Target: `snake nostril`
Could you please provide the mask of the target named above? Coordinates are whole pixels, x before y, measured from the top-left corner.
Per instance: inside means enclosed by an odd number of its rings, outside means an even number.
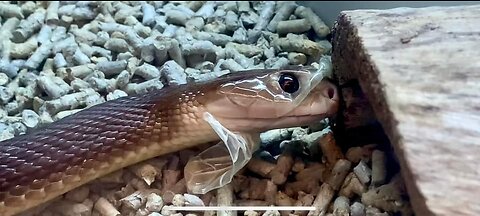
[[[334,99],[336,96],[336,92],[335,88],[331,87],[330,87],[326,89],[325,90],[323,94],[325,96],[329,98],[330,99]]]
[[[331,88],[330,88],[328,91],[328,95],[331,100],[334,96],[335,92],[335,90]]]

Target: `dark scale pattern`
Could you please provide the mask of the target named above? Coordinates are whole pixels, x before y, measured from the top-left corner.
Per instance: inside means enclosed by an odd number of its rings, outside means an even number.
[[[133,150],[135,142],[139,137],[136,133],[146,126],[152,109],[156,109],[159,102],[157,95],[152,93],[137,97],[131,96],[108,102],[87,109],[23,136],[18,136],[0,143],[0,202],[5,199],[6,192],[14,196],[24,195],[29,189],[41,189],[50,182],[60,181],[64,173],[67,175],[78,174],[80,167],[88,168],[96,165],[95,160],[107,160],[111,154],[119,156],[127,149]]]

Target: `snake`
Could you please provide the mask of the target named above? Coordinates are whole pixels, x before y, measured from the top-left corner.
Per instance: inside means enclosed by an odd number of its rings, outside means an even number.
[[[203,117],[207,111],[228,129],[244,133],[257,133],[273,129],[307,125],[335,115],[337,111],[339,98],[336,85],[325,79],[308,89],[311,73],[303,67],[291,69],[258,69],[226,74],[213,80],[169,86],[142,94],[130,95],[107,101],[84,109],[78,112],[24,134],[0,142],[0,215],[6,216],[18,214],[47,202],[91,181],[120,169],[148,159],[218,140],[220,140]],[[298,97],[303,97],[301,102],[295,102]]]

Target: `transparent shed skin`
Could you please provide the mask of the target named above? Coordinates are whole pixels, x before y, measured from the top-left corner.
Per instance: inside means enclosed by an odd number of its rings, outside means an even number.
[[[204,117],[221,140],[218,144],[211,147],[190,160],[184,170],[187,187],[191,192],[202,194],[221,187],[231,182],[235,173],[245,166],[251,158],[254,151],[258,148],[260,132],[270,129],[303,125],[309,122],[322,119],[335,114],[338,107],[338,97],[335,87],[330,83],[323,80],[322,70],[315,71],[309,70],[279,70],[279,71],[241,80],[223,84],[218,89],[217,94],[222,96],[207,105]],[[289,87],[282,80],[287,76],[296,80],[287,84],[295,85],[294,89],[284,89]],[[229,107],[234,109],[225,109]]]

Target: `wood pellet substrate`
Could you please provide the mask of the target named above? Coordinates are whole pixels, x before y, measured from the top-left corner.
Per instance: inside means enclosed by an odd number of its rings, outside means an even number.
[[[330,30],[313,11],[292,2],[147,2],[39,2],[25,1],[18,4],[0,3],[0,45],[1,49],[0,70],[0,140],[8,139],[57,120],[88,107],[123,96],[195,81],[212,79],[227,73],[256,68],[279,68],[289,65],[307,65],[317,63],[322,55],[329,55],[331,46],[326,38]],[[191,149],[153,159],[124,169],[70,192],[25,214],[44,215],[181,215],[189,212],[169,212],[165,206],[180,205],[294,205],[315,206],[318,210],[310,212],[218,212],[219,215],[246,214],[281,215],[392,215],[399,212],[409,215],[400,176],[386,180],[385,154],[372,146],[354,147],[343,153],[336,145],[331,132],[321,124],[306,129],[298,128],[275,130],[262,135],[263,147],[243,170],[236,175],[232,183],[222,188],[200,196],[188,194],[185,187],[182,168],[189,158],[201,151]],[[204,215],[212,215],[216,212],[208,212]]]

